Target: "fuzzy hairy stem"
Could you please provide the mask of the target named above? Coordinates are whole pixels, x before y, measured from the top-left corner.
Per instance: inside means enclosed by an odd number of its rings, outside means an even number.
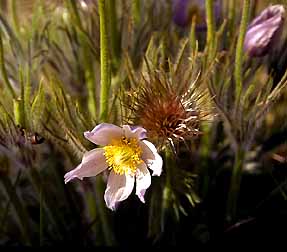
[[[244,0],[243,4],[243,8],[241,21],[240,25],[238,38],[236,46],[235,59],[235,67],[234,74],[236,89],[236,104],[238,104],[241,96],[243,80],[242,79],[242,71],[243,55],[244,51],[243,50],[245,34],[246,32],[249,18],[250,2],[250,0]]]
[[[101,84],[100,107],[100,117],[101,121],[106,121],[108,116],[108,112],[109,94],[111,84],[111,80],[109,51],[108,37],[107,26],[107,22],[105,0],[99,0],[99,5],[100,27],[100,54],[101,70],[100,68],[101,74]]]

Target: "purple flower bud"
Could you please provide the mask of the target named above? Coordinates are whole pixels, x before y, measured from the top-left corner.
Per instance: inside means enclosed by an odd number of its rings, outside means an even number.
[[[183,27],[187,26],[190,22],[190,15],[189,11],[190,5],[190,0],[174,0],[173,3],[173,22],[179,26]]]
[[[261,12],[260,15],[253,20],[248,27],[245,37],[244,45],[244,49],[248,54],[249,56],[254,57],[261,57],[267,54],[280,37],[284,21],[285,8],[281,5],[274,5],[270,6]]]
[[[193,15],[197,16],[196,17],[196,25],[197,23],[196,29],[199,30],[206,30],[206,23],[205,18],[206,20],[205,7],[205,0],[173,0],[172,13],[173,11],[173,20],[175,24],[182,27],[186,27],[187,26],[191,23]],[[214,6],[215,15],[215,19],[218,20],[220,15],[221,5],[221,1],[215,1]]]

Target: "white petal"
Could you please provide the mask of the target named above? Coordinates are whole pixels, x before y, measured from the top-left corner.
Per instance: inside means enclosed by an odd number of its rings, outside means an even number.
[[[104,197],[107,207],[111,209],[111,210],[115,210],[117,206],[117,203],[126,199],[131,193],[133,189],[134,185],[134,176],[130,175],[124,175],[126,174],[121,175],[117,174],[113,171],[111,171],[108,180],[107,186]]]
[[[141,156],[144,161],[153,172],[152,176],[160,176],[160,175],[162,171],[163,161],[161,157],[158,153],[155,146],[150,142],[146,140],[142,140],[139,144],[142,149],[142,156]]]
[[[140,140],[145,138],[147,137],[146,134],[147,131],[143,128],[139,126],[135,126],[123,125],[123,130],[125,137],[130,138],[136,138]]]
[[[84,136],[90,141],[98,145],[100,145],[104,146],[110,144],[112,139],[117,139],[123,136],[123,129],[118,126],[111,124],[106,123],[102,123],[102,124],[97,125],[91,132],[87,131],[88,132],[84,132]]]
[[[81,164],[71,171],[65,174],[64,179],[65,177],[65,183],[66,183],[75,178],[83,179],[83,177],[89,177],[98,175],[100,173],[108,167],[108,165],[106,162],[105,156],[103,155],[104,151],[103,149],[99,148],[98,149],[94,149],[84,154]]]
[[[136,175],[136,194],[143,203],[145,203],[145,201],[144,197],[146,189],[151,185],[151,178],[150,173],[147,168],[145,164],[146,163],[141,163],[138,167],[138,169]]]

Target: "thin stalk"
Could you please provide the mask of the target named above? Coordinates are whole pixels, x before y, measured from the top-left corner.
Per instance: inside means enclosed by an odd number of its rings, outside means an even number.
[[[86,198],[88,207],[89,215],[89,216],[91,220],[96,220],[97,218],[97,211],[95,201],[96,201],[95,196],[93,191],[89,189],[89,190],[86,191]],[[96,231],[95,225],[92,225],[91,228],[93,231],[93,232],[97,232]]]
[[[15,30],[18,35],[20,30],[19,27],[19,23],[17,9],[17,5],[15,0],[11,0],[10,2],[11,4],[10,9],[11,9],[13,24]]]
[[[229,0],[228,3],[228,41],[229,43],[232,39],[234,33],[235,23],[236,19],[235,21],[235,0]]]
[[[96,188],[95,192],[96,196],[96,202],[100,219],[102,225],[101,226],[104,234],[105,240],[107,246],[114,246],[116,245],[116,241],[113,233],[111,229],[111,226],[108,218],[108,214],[106,206],[103,200],[104,190],[105,185],[102,179],[102,177],[98,176],[96,178]]]
[[[0,30],[0,64],[1,72],[4,82],[10,93],[13,98],[16,99],[16,95],[9,80],[5,65],[4,51],[3,46],[2,34]]]
[[[214,47],[215,29],[214,14],[213,9],[214,11],[214,7],[213,0],[205,0],[206,8],[206,14],[207,32],[207,38],[206,45],[208,46],[209,52],[213,52]]]
[[[77,26],[82,30],[83,28],[81,21],[80,14],[79,16],[78,8],[76,2],[76,1],[67,0],[68,8],[69,6],[74,15],[74,19]]]
[[[41,247],[43,244],[43,229],[44,231],[43,220],[44,215],[43,212],[43,191],[42,186],[41,184],[40,191],[39,199],[40,203],[40,208],[39,217],[40,221],[38,222],[40,222],[39,231],[39,243]]]
[[[242,74],[243,76],[242,70],[243,56],[244,52],[243,50],[245,34],[246,32],[249,18],[250,2],[250,0],[244,0],[243,5],[243,9],[241,21],[239,30],[239,34],[236,47],[235,58],[235,68],[234,75],[236,87],[235,89],[236,93],[236,107],[239,103],[239,102],[242,90]]]
[[[166,148],[164,154],[165,167],[166,173],[165,182],[162,199],[161,212],[162,210],[161,219],[161,231],[163,232],[165,229],[165,225],[167,217],[167,210],[170,209],[171,199],[172,190],[171,187],[171,183],[173,160],[171,148]]]
[[[21,99],[14,99],[13,102],[14,118],[14,122],[15,120],[16,125],[20,125],[20,126],[24,127],[24,116],[23,118],[24,112],[22,104],[23,104],[23,103]]]
[[[107,26],[107,22],[105,0],[99,0],[99,5],[100,27],[100,49],[101,71],[101,84],[100,107],[100,117],[101,121],[106,121],[108,116],[109,93],[111,84],[111,73],[109,53],[109,48]]]
[[[23,105],[24,121],[25,125],[23,125],[24,127],[29,128],[30,126],[28,122],[29,122],[29,119],[28,119],[31,115],[30,110],[31,112],[31,107],[30,103],[31,99],[30,100],[32,85],[31,87],[31,83],[30,70],[28,66],[26,68],[26,76],[25,80],[23,80],[24,87],[22,100],[23,100]]]
[[[61,226],[62,223],[59,220],[58,214],[56,212],[57,208],[56,210],[55,207],[50,205],[45,198],[44,195],[48,195],[47,191],[43,188],[42,184],[42,180],[37,170],[31,167],[30,174],[30,179],[33,186],[34,187],[42,201],[40,204],[42,203],[42,207],[43,211],[45,210],[49,220],[55,228],[55,230],[54,230],[57,235],[59,235],[60,239],[63,239],[62,233],[64,232],[63,228],[60,229],[59,226]],[[42,195],[42,197],[40,197],[41,193]]]
[[[239,148],[237,149],[235,156],[235,161],[234,166],[232,171],[230,187],[229,194],[228,192],[227,207],[226,218],[227,222],[229,222],[233,221],[236,217],[237,204],[241,181],[243,164],[244,164],[244,151]]]
[[[109,22],[110,38],[112,54],[112,58],[113,68],[116,69],[117,69],[119,63],[120,51],[120,45],[121,47],[120,40],[120,36],[117,25],[117,21],[116,0],[110,0],[108,1],[107,2],[107,10],[108,10],[107,14]]]
[[[133,0],[132,3],[132,11],[133,19],[136,27],[139,24],[140,20],[140,0]]]
[[[15,188],[12,183],[9,177],[7,176],[0,176],[0,179],[12,203],[17,214],[19,220],[21,224],[21,230],[23,237],[23,238],[27,245],[31,245],[31,240],[28,234],[29,234],[29,226],[28,222],[29,218],[28,214],[22,202],[16,192]]]
[[[85,77],[87,85],[88,95],[88,105],[89,111],[92,116],[92,118],[96,118],[96,110],[97,104],[96,106],[95,88],[94,75],[90,68],[86,68],[85,73]]]
[[[196,16],[195,14],[192,18],[191,28],[189,38],[190,44],[190,48],[191,46],[192,51],[195,51],[196,47],[196,35],[195,31],[196,23]]]
[[[92,118],[96,118],[97,106],[96,97],[95,78],[94,72],[93,69],[93,63],[88,45],[84,44],[84,52],[83,50],[85,57],[84,56],[85,74],[85,78],[87,87],[88,95],[88,108]],[[85,43],[84,41],[83,39],[83,43]]]

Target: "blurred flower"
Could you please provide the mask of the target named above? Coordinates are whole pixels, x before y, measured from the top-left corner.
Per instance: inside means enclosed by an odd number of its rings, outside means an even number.
[[[284,7],[281,5],[274,5],[270,6],[261,12],[259,16],[254,19],[248,27],[245,37],[244,46],[245,51],[252,57],[260,57],[266,55],[270,49],[278,40],[281,34],[284,21],[284,17],[285,11]]]
[[[150,186],[151,182],[150,172],[148,171],[147,167],[154,171],[152,175],[160,176],[162,168],[162,160],[155,147],[152,143],[146,140],[146,130],[141,127],[131,127],[125,124],[122,128],[112,124],[103,123],[98,125],[90,132],[85,132],[84,135],[88,140],[98,145],[105,146],[102,148],[96,148],[84,154],[81,164],[73,170],[65,174],[64,178],[66,183],[75,178],[83,179],[85,177],[95,176],[102,172],[108,168],[111,170],[108,179],[107,186],[104,197],[107,207],[115,211],[117,203],[126,199],[131,193],[133,189],[135,179],[136,181],[136,194],[144,204],[144,196],[146,189]]]
[[[197,30],[206,29],[205,14],[205,1],[203,0],[173,0],[172,10],[173,14],[173,19],[174,23],[178,25],[178,26],[185,27],[191,24],[192,18],[193,16],[197,16],[196,17]],[[215,1],[214,5],[215,17],[216,21],[219,17],[220,15],[220,1]]]

